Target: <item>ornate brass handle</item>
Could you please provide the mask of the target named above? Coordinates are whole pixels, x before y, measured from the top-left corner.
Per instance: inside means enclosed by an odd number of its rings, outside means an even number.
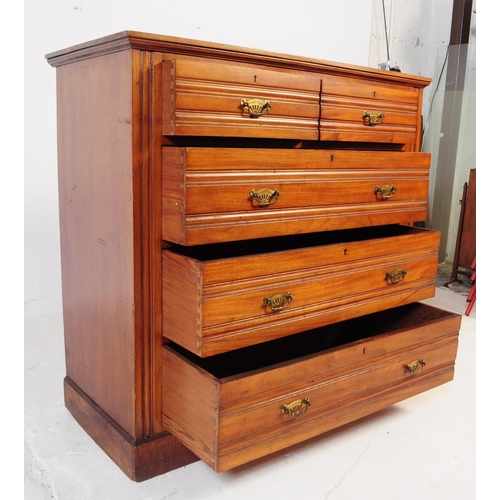
[[[420,359],[411,362],[405,365],[405,369],[409,371],[411,375],[415,375],[417,373],[421,372],[426,365],[426,361],[424,359]]]
[[[256,200],[259,206],[263,207],[264,206],[268,206],[274,204],[277,200],[280,194],[277,189],[272,189],[264,188],[257,191],[252,189],[249,194],[249,198],[251,201]]]
[[[241,99],[240,105],[243,109],[247,108],[251,118],[257,118],[260,116],[268,114],[271,108],[271,104],[269,100],[253,99],[248,100],[246,99]]]
[[[386,272],[386,279],[389,280],[394,284],[399,282],[403,280],[407,273],[405,269],[394,269],[394,270]]]
[[[282,406],[281,410],[281,414],[288,414],[291,418],[295,418],[300,415],[305,413],[310,405],[310,400],[308,396],[306,398],[293,401],[292,403]]]
[[[381,194],[380,195],[382,199],[382,200],[386,200],[395,196],[396,188],[394,185],[385,185],[377,186],[379,185],[375,186],[374,194],[377,195]]]
[[[280,311],[289,307],[291,302],[293,298],[291,293],[289,292],[285,294],[276,294],[271,297],[264,297],[264,307],[270,306],[273,312]]]
[[[363,121],[370,126],[374,126],[381,123],[385,117],[385,116],[382,112],[374,111],[363,111]]]

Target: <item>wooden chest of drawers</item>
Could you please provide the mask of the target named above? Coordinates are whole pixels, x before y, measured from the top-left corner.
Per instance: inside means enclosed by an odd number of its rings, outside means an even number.
[[[439,232],[412,226],[426,217],[430,156],[420,152],[422,91],[429,82],[426,78],[260,51],[126,31],[47,55],[57,72],[59,182],[64,317],[66,357],[65,403],[76,419],[132,480],[141,481],[201,458],[217,471],[228,469],[353,420],[452,379],[461,317],[417,303],[434,295]]]

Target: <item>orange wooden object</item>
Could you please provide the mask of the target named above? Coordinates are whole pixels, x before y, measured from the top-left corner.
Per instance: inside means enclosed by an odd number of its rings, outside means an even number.
[[[141,481],[201,459],[220,472],[319,434],[452,379],[460,316],[413,303],[434,295],[439,233],[411,227],[412,222],[426,220],[430,156],[420,152],[422,91],[430,82],[429,78],[219,44],[127,31],[48,54],[47,59],[57,70],[58,147],[63,299],[66,357],[65,404],[83,428],[132,480]]]

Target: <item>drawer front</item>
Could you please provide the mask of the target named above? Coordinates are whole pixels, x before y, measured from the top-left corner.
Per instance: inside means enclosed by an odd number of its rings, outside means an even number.
[[[400,223],[410,223],[426,219],[429,178],[430,155],[425,153],[379,153],[356,151],[255,149],[178,148],[172,147],[163,149],[163,209],[162,232],[165,240],[185,245],[193,245],[367,226]]]
[[[321,101],[320,140],[405,144],[414,145],[419,143],[421,104],[421,91],[413,87],[379,83],[349,78],[338,77],[333,79],[324,78],[323,83]]]
[[[329,244],[249,255],[201,259],[206,256],[203,248],[197,253],[181,253],[167,250],[163,251],[163,302],[164,336],[201,356],[207,356],[278,338],[334,322],[434,296],[439,240],[439,232],[399,226],[394,229],[399,236],[377,237],[379,230],[373,230],[371,239]],[[331,238],[351,237],[348,231],[340,235],[331,235]],[[367,235],[367,231],[358,231],[358,235]],[[328,235],[322,235],[325,241],[329,241]]]
[[[309,355],[284,361],[277,355],[278,364],[243,372],[230,367],[240,364],[237,356],[259,358],[259,352],[245,353],[230,353],[220,356],[216,363],[229,367],[222,376],[211,370],[213,363],[191,357],[178,348],[164,347],[164,374],[163,420],[165,428],[174,434],[190,449],[217,471],[223,471],[319,434],[452,379],[461,316],[414,303],[409,309],[399,308],[394,313],[406,314],[408,324],[394,328],[384,315],[375,314],[363,320],[365,337],[353,342],[324,349]],[[361,326],[347,321],[339,325],[338,335]],[[262,346],[268,351],[287,351],[285,338],[279,345]],[[313,343],[318,342],[325,333],[312,331],[310,336]],[[370,329],[368,325],[385,332],[369,337]],[[421,317],[414,323],[415,314]]]
[[[163,85],[163,135],[268,138],[318,140],[319,103],[320,79],[314,76],[288,73],[251,66],[240,66],[195,60],[178,59],[163,61],[162,71]]]

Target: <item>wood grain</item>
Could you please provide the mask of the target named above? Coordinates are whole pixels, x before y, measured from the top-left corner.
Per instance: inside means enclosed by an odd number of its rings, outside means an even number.
[[[226,241],[247,239],[395,223],[412,223],[426,218],[429,181],[430,155],[422,153],[371,153],[363,151],[257,149],[253,148],[183,148],[163,147],[163,176],[162,233],[165,240],[185,245],[195,245]],[[279,196],[271,206],[262,206],[250,198],[250,193],[265,188],[279,191]],[[394,196],[385,200],[375,193],[375,187],[383,185],[396,186]]]
[[[203,360],[198,361],[195,357],[186,358],[174,348],[164,347],[164,367],[165,387],[177,387],[164,393],[164,419],[166,427],[216,471],[223,471],[343,424],[353,416],[366,415],[380,408],[381,401],[394,403],[452,379],[461,317],[452,313],[434,313],[429,306],[417,305],[422,311],[408,314],[406,327],[399,322],[392,331],[385,314],[379,319],[377,314],[371,316],[369,324],[377,330],[377,322],[382,321],[385,333],[370,337],[370,327],[365,332],[366,338],[352,343],[317,352],[308,356],[245,372],[238,371],[238,363],[231,352],[219,358],[218,363],[227,363],[234,367],[234,375],[219,379],[201,367]],[[281,412],[282,405],[306,398],[311,402],[307,411],[293,419]],[[419,359],[425,360],[425,365],[420,373],[413,375],[405,368],[406,364]],[[355,327],[349,327],[349,321],[343,326],[346,331]],[[198,426],[198,420],[206,422],[206,426]],[[177,404],[181,397],[182,405]]]
[[[163,257],[164,291],[164,336],[201,356],[207,356],[315,328],[332,322],[383,309],[415,299],[415,294],[423,298],[434,295],[439,232],[405,228],[401,225],[398,238],[393,234],[385,240],[381,238],[321,245],[311,248],[312,239],[307,247],[249,256],[227,257],[222,246],[220,255],[208,255],[201,248],[199,252],[164,250]],[[264,297],[292,293],[293,299],[286,309],[276,312],[265,306]],[[386,274],[396,269],[404,269],[407,274],[400,282],[394,283],[386,278]]]

